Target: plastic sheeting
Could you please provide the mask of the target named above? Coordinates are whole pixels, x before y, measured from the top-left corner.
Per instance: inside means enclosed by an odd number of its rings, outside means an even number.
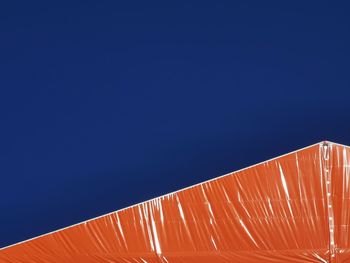
[[[244,263],[273,262],[350,262],[350,147],[327,142],[323,142],[256,165],[140,204],[5,248],[0,251],[0,263],[127,263],[187,263],[240,262]]]

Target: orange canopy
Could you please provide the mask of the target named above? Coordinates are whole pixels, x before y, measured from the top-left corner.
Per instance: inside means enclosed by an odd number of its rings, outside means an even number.
[[[350,213],[350,147],[328,142],[323,142],[303,149],[200,184],[169,194],[57,231],[1,249],[0,256],[0,263],[176,263],[202,263],[239,262],[243,263],[290,262],[350,262],[350,235],[349,231]]]

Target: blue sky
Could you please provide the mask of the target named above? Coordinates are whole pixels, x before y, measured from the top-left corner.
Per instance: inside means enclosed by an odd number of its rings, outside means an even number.
[[[350,145],[349,103],[350,37],[349,4],[329,1],[183,1],[170,2],[128,1],[90,1],[50,2],[7,1],[0,4],[0,121],[0,180],[0,247],[97,216],[255,163],[326,139]]]

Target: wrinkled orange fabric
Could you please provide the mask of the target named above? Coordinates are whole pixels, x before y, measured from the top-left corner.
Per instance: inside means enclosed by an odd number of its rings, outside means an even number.
[[[242,263],[291,262],[332,262],[341,263],[350,262],[350,236],[349,232],[350,212],[350,147],[328,142],[323,142],[303,149],[185,189],[54,232],[0,250],[0,263],[127,263],[189,263],[238,262]]]

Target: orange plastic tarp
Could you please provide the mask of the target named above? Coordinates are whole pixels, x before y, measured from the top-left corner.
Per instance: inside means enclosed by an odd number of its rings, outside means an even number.
[[[350,262],[350,236],[349,231],[350,213],[350,147],[327,142],[323,142],[212,180],[117,211],[79,224],[10,246],[0,250],[0,263],[7,263],[188,263],[238,262],[242,263],[291,262]]]

